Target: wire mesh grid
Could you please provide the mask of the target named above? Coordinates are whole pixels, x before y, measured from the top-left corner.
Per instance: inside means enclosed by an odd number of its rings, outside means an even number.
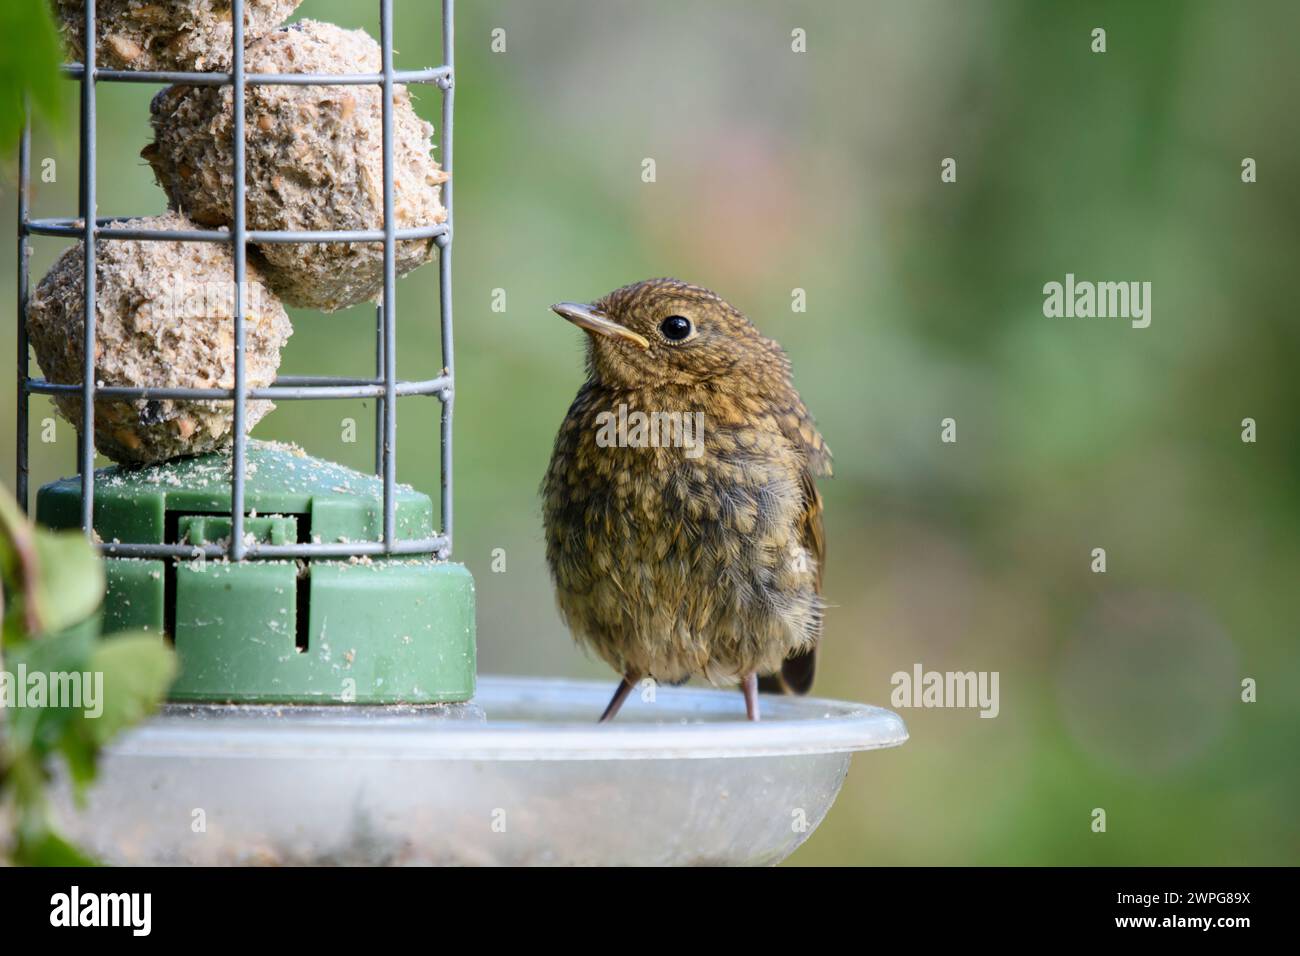
[[[82,408],[76,467],[81,483],[81,527],[91,536],[94,510],[94,403],[96,399],[233,401],[231,532],[228,544],[195,545],[104,542],[97,545],[106,556],[149,558],[225,557],[237,561],[247,558],[329,558],[436,553],[442,560],[450,556],[452,536],[452,421],[454,386],[452,327],[452,180],[443,183],[444,224],[408,229],[396,229],[394,209],[394,88],[397,83],[434,85],[442,92],[441,160],[444,171],[452,173],[454,82],[454,0],[442,0],[442,66],[416,71],[397,71],[393,65],[393,0],[379,0],[382,72],[375,74],[257,74],[244,72],[244,0],[232,0],[233,49],[230,72],[205,72],[104,70],[96,67],[95,0],[86,0],[84,9],[85,63],[65,65],[64,72],[80,84],[80,198],[78,219],[30,219],[30,124],[24,128],[19,155],[18,294],[17,496],[24,509],[28,508],[30,395],[79,394]],[[98,240],[227,242],[233,249],[235,381],[231,389],[98,386],[95,380],[95,251]],[[375,230],[271,231],[247,229],[245,205],[245,91],[249,85],[376,85],[382,87],[383,228]],[[96,86],[97,82],[119,82],[227,86],[233,87],[233,221],[230,230],[141,230],[113,224],[122,220],[96,219]],[[248,399],[325,400],[376,399],[375,470],[383,479],[381,540],[340,543],[303,542],[279,545],[245,540],[246,406]],[[248,388],[245,370],[245,305],[247,245],[251,243],[383,242],[384,276],[381,301],[376,311],[375,377],[370,379],[323,376],[278,377],[269,388]],[[30,283],[28,249],[30,236],[78,237],[83,241],[84,321],[82,383],[60,384],[29,376],[27,316]],[[431,537],[399,540],[396,527],[397,398],[426,395],[440,400],[440,531]],[[431,238],[437,245],[442,364],[439,376],[419,381],[398,380],[396,368],[396,242]]]

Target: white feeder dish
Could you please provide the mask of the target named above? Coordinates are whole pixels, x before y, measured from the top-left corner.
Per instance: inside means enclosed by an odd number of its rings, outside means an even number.
[[[908,737],[902,718],[878,707],[819,699],[762,696],[762,722],[744,721],[742,696],[737,691],[658,687],[651,703],[634,693],[614,723],[595,724],[614,683],[486,677],[471,704],[412,707],[173,705],[109,746],[85,807],[75,811],[64,786],[60,805],[69,836],[110,864],[277,865],[314,864],[403,865],[644,865],[775,864],[791,854],[822,821],[841,787],[852,753],[901,745]]]

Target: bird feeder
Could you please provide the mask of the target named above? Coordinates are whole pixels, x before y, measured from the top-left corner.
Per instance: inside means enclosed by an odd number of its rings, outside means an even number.
[[[222,73],[96,67],[96,4],[86,0],[80,29],[86,62],[65,67],[81,90],[81,192],[78,218],[36,220],[28,215],[29,130],[20,152],[20,260],[18,499],[28,506],[28,405],[33,393],[78,400],[81,419],[76,476],[46,484],[36,493],[37,520],[54,528],[80,528],[95,541],[107,563],[106,631],[147,628],[173,642],[181,669],[162,713],[110,744],[84,810],[64,802],[68,833],[110,863],[591,863],[778,862],[803,841],[830,808],[853,751],[895,746],[907,738],[901,719],[877,708],[815,700],[773,700],[763,724],[747,724],[733,692],[666,688],[632,703],[619,725],[595,725],[607,686],[558,681],[486,679],[475,684],[474,584],[466,568],[452,561],[452,181],[442,185],[445,222],[400,229],[395,214],[395,86],[424,83],[441,91],[440,157],[446,173],[452,168],[453,0],[442,0],[442,65],[408,72],[393,68],[392,0],[379,0],[382,70],[372,74],[262,74],[244,69],[244,0],[232,0],[233,48]],[[234,369],[231,388],[102,385],[95,380],[96,247],[124,240],[224,243],[232,260]],[[245,205],[245,101],[248,89],[274,85],[379,87],[382,91],[382,225],[379,229],[263,230],[248,228]],[[231,87],[233,219],[229,228],[141,228],[96,218],[96,84],[105,81]],[[270,385],[250,385],[245,355],[248,244],[357,243],[383,247],[383,281],[377,312],[374,377],[280,376]],[[230,403],[234,413],[229,449],[137,467],[94,468],[96,400]],[[28,377],[28,247],[34,235],[79,239],[83,245],[82,380],[64,384]],[[376,405],[375,471],[366,474],[245,433],[248,401],[323,401],[370,398]],[[395,288],[401,246],[420,239],[437,244],[442,355],[423,380],[398,379]],[[441,403],[440,501],[397,482],[397,401],[415,395]],[[192,808],[204,807],[209,840],[194,838]]]
[[[76,385],[27,378],[26,297],[20,327],[18,498],[27,502],[26,417],[31,393],[76,401],[81,417],[77,476],[38,489],[36,519],[51,528],[81,528],[96,539],[106,560],[108,591],[104,608],[105,630],[143,629],[168,636],[180,660],[180,676],[169,694],[174,701],[270,703],[449,703],[469,700],[475,687],[473,579],[462,565],[451,563],[451,439],[453,382],[450,219],[399,230],[393,168],[399,119],[394,89],[403,84],[431,84],[444,94],[441,159],[451,167],[451,7],[444,12],[446,64],[433,70],[401,71],[393,69],[391,0],[381,5],[382,69],[377,75],[257,74],[244,71],[244,2],[232,4],[233,51],[227,73],[97,69],[94,2],[84,4],[85,64],[66,68],[82,82],[81,203],[79,219],[29,219],[26,206],[27,144],[22,148],[21,268],[26,272],[29,236],[46,235],[80,238],[84,253],[79,283],[82,376]],[[234,357],[233,389],[104,385],[96,381],[96,248],[112,242],[176,242],[220,244],[230,250]],[[371,230],[254,230],[246,222],[245,98],[258,88],[381,88],[382,228]],[[229,229],[178,228],[179,216],[147,230],[140,222],[96,220],[95,84],[126,81],[174,84],[171,90],[233,88],[231,174],[233,220]],[[376,325],[374,378],[284,377],[260,388],[249,385],[248,243],[290,250],[348,243],[382,248],[383,284]],[[94,469],[96,400],[233,404],[230,449],[138,467]],[[375,471],[369,475],[245,435],[249,402],[371,399],[377,403]],[[442,355],[435,372],[419,382],[397,378],[395,282],[399,249],[423,243],[437,246]],[[441,503],[397,482],[397,399],[418,396],[441,402]],[[316,31],[354,38],[330,25],[311,24]],[[443,203],[450,210],[452,185],[446,183]]]

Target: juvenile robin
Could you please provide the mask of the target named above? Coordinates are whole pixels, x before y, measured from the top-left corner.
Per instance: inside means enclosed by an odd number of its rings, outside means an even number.
[[[542,488],[547,554],[562,615],[574,634],[623,676],[601,720],[611,720],[640,679],[675,684],[697,675],[717,684],[741,683],[749,720],[759,720],[759,679],[764,689],[805,694],[811,686],[823,618],[822,567],[825,552],[821,501],[814,479],[831,474],[831,455],[791,380],[790,362],[778,343],[763,336],[741,312],[707,289],[672,279],[650,279],[617,290],[589,305],[565,302],[551,308],[587,333],[587,376],[561,426]]]

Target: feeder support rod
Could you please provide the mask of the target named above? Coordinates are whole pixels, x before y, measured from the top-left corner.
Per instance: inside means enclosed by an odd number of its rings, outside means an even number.
[[[96,50],[95,24],[96,0],[84,0],[85,67],[81,80],[81,194],[80,211],[83,222],[83,290],[84,326],[82,366],[82,425],[78,449],[78,466],[81,482],[81,524],[84,532],[90,536],[93,528],[94,468],[95,451],[94,430],[96,323],[95,217],[96,213],[96,101],[95,78]]]
[[[443,0],[443,60],[448,72],[443,85],[442,118],[442,162],[449,179],[443,184],[443,198],[448,229],[439,239],[440,298],[443,374],[451,382],[442,394],[440,434],[441,440],[440,476],[441,488],[440,505],[442,530],[448,545],[438,556],[444,559],[449,556],[453,537],[453,513],[452,502],[453,480],[452,466],[454,391],[453,315],[452,308],[452,264],[453,182],[451,177],[453,162],[454,60],[454,0]]]
[[[244,41],[244,0],[232,0],[233,166],[233,225],[231,233],[234,268],[234,384],[231,528],[231,558],[235,561],[243,560],[246,550],[244,535],[244,503],[247,438],[246,434],[247,392],[245,353],[245,338],[244,293],[246,281],[246,176]]]
[[[396,483],[396,380],[396,303],[394,164],[392,25],[392,0],[381,0],[380,6],[383,89],[382,118],[383,178],[384,277],[383,298],[384,326],[383,356],[385,389],[384,407],[383,542],[389,551],[397,541],[395,519]]]
[[[17,287],[18,304],[16,337],[17,341],[17,384],[16,409],[17,413],[16,432],[17,445],[15,490],[19,506],[25,514],[28,510],[29,442],[29,393],[26,387],[29,367],[28,340],[26,319],[29,294],[29,241],[26,224],[30,214],[30,102],[24,101],[24,121],[19,150],[19,188],[18,195],[19,219]]]

